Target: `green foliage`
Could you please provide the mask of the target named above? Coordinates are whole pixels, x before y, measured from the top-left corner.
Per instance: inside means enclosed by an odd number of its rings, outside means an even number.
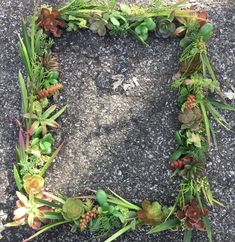
[[[154,234],[164,231],[173,229],[177,228],[180,224],[179,220],[177,219],[169,219],[167,220],[159,225],[158,225],[149,231],[148,232],[147,234]]]
[[[173,23],[171,19],[167,18],[160,18],[158,22],[157,23],[157,33],[163,38],[168,38],[174,33],[176,28],[174,23]]]
[[[146,200],[142,204],[142,210],[138,211],[137,214],[139,219],[145,224],[155,226],[162,223],[167,217],[169,214],[171,210],[172,209],[164,206],[161,206],[161,204],[157,202],[150,203],[150,202]]]
[[[81,217],[84,212],[84,206],[82,201],[78,199],[70,198],[69,197],[63,205],[63,209],[62,207],[63,212],[62,213],[65,220],[68,220],[73,221],[77,220]]]
[[[154,31],[156,28],[156,24],[152,18],[144,18],[142,22],[141,22],[136,26],[134,32],[135,30],[136,35],[144,42],[148,39],[148,34],[150,31]]]
[[[34,108],[32,114],[28,113],[24,114],[24,118],[29,119],[35,120],[32,125],[30,129],[30,134],[33,135],[40,127],[42,131],[43,136],[44,135],[47,133],[47,129],[48,125],[50,127],[57,128],[61,126],[55,121],[65,110],[67,106],[65,106],[56,113],[54,115],[50,116],[55,110],[56,109],[56,105],[53,105],[43,112],[42,109],[41,105],[39,102],[35,102],[33,103],[37,105],[35,106],[34,104]]]

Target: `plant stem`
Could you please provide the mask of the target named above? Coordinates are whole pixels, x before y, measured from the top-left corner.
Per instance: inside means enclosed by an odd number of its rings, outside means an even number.
[[[52,228],[69,222],[71,221],[61,221],[47,225],[43,227],[41,227],[43,228],[28,238],[22,241],[25,242],[29,241],[43,233]]]
[[[129,230],[131,229],[132,225],[130,224],[126,226],[121,229],[114,234],[106,240],[103,242],[110,242],[114,240],[120,236],[125,233]]]
[[[75,0],[71,1],[71,2],[67,4],[63,7],[60,8],[59,11],[60,12],[66,9],[72,5],[76,0]]]
[[[210,128],[208,117],[206,111],[205,106],[203,102],[204,101],[199,101],[199,103],[202,113],[204,121],[204,123],[206,131],[208,142],[209,145],[211,143],[211,139]]]

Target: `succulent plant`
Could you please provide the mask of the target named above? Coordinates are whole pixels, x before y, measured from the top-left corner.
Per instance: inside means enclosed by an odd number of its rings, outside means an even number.
[[[188,163],[184,167],[184,169],[179,172],[179,175],[184,177],[188,179],[195,179],[197,178],[205,175],[205,167],[204,163],[196,161]]]
[[[57,55],[50,53],[49,54],[45,54],[44,56],[39,58],[42,64],[46,71],[49,71],[50,74],[52,71],[57,72],[61,71],[60,70],[60,65],[59,60]]]
[[[43,205],[39,203],[35,202],[35,201],[34,197],[30,196],[29,199],[23,194],[17,191],[16,194],[19,200],[16,201],[16,207],[17,207],[14,211],[14,213],[13,222],[8,223],[3,226],[7,227],[18,226],[22,225],[27,224],[32,228],[36,230],[37,230],[41,227],[42,223],[43,221],[43,223],[47,222],[43,217],[44,213],[53,210],[51,207]],[[48,200],[47,199],[44,195],[43,198],[44,200]]]
[[[23,178],[23,185],[26,192],[26,193],[31,194],[36,194],[40,193],[44,185],[44,179],[39,175],[34,175],[26,174]]]
[[[161,37],[166,38],[170,37],[174,32],[175,32],[176,28],[175,24],[170,20],[167,18],[161,18],[157,23],[157,32]]]
[[[107,195],[104,190],[100,189],[98,189],[96,193],[96,198],[97,202],[101,205],[99,206],[105,206],[107,203]]]
[[[196,17],[197,22],[201,25],[199,26],[204,26],[206,23],[208,19],[208,13],[204,11],[200,11],[197,15],[197,19]]]
[[[41,16],[37,19],[36,23],[39,27],[43,28],[44,32],[48,35],[52,35],[51,34],[55,37],[60,37],[62,33],[62,29],[61,28],[65,27],[65,21],[60,19],[59,20],[60,15],[59,11],[55,9],[49,10],[51,9],[46,8],[42,8],[41,11]]]
[[[213,34],[214,27],[213,26],[211,23],[205,23],[200,29],[198,35],[199,33],[200,38],[201,36],[204,41],[210,39]]]
[[[171,166],[173,169],[182,169],[184,168],[186,164],[188,164],[192,162],[192,157],[190,156],[184,156],[180,158],[180,159],[172,161]]]
[[[200,109],[198,107],[194,107],[191,109],[185,109],[184,112],[179,115],[179,120],[182,124],[183,122],[183,128],[186,128],[191,130],[192,131],[196,131],[198,130],[200,125],[202,121],[202,117]]]
[[[108,22],[108,21],[103,18],[102,15],[96,14],[94,14],[92,18],[89,19],[89,23],[90,25],[89,29],[94,33],[96,33],[100,36],[105,36],[107,32]]]
[[[142,207],[143,209],[137,212],[137,214],[138,218],[146,224],[154,226],[159,224],[166,218],[169,213],[169,209],[165,207],[162,207],[158,202],[154,202],[152,203],[146,200],[142,203]]]
[[[77,220],[83,215],[85,210],[84,211],[84,206],[82,201],[78,199],[72,198],[68,198],[64,204],[62,210],[63,210],[62,214],[63,214],[64,219],[68,220],[72,220],[73,221]]]
[[[208,209],[201,209],[196,199],[194,197],[191,202],[184,206],[182,210],[176,212],[176,217],[181,220],[186,225],[189,230],[195,229],[203,231],[205,230],[205,226],[202,220],[203,215],[204,216],[208,216]]]

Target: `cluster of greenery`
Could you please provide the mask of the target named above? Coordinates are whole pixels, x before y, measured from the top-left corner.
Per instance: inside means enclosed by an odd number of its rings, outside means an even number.
[[[22,22],[22,34],[19,38],[19,50],[28,75],[25,79],[19,71],[19,79],[22,101],[22,123],[17,121],[19,128],[19,138],[16,150],[16,162],[14,166],[14,176],[18,190],[17,195],[19,200],[16,202],[17,208],[14,212],[14,221],[4,225],[7,227],[27,224],[38,231],[25,241],[29,241],[44,232],[54,227],[67,223],[71,224],[71,231],[76,232],[78,228],[82,231],[86,229],[105,237],[115,230],[113,235],[104,241],[108,242],[112,241],[124,233],[144,225],[153,226],[147,234],[152,234],[167,230],[184,230],[184,242],[190,242],[193,229],[207,231],[209,241],[213,240],[206,206],[217,204],[224,206],[213,197],[205,168],[207,151],[213,140],[216,146],[215,132],[211,121],[211,117],[228,130],[229,124],[217,109],[223,109],[235,111],[235,108],[223,102],[223,96],[207,54],[206,41],[211,38],[213,31],[213,25],[209,22],[206,11],[201,12],[183,7],[180,3],[169,6],[162,6],[158,0],[150,6],[145,7],[129,6],[122,4],[117,8],[115,0],[94,2],[90,0],[70,0],[66,5],[57,10],[44,6],[30,17],[28,28],[25,21]],[[103,36],[107,34],[119,34],[130,33],[142,43],[147,46],[147,40],[151,32],[162,38],[176,37],[181,38],[180,47],[184,49],[180,59],[180,67],[172,86],[179,91],[178,101],[180,110],[179,120],[182,124],[181,129],[175,133],[175,138],[178,146],[169,161],[173,170],[173,175],[181,177],[179,192],[174,205],[169,207],[163,206],[157,202],[144,201],[141,206],[130,203],[110,190],[110,195],[102,190],[95,191],[95,196],[85,196],[73,198],[69,198],[45,192],[44,187],[44,175],[64,144],[59,145],[57,149],[53,148],[55,144],[53,129],[61,126],[56,121],[65,110],[66,106],[57,111],[57,107],[51,97],[62,87],[59,82],[60,72],[58,60],[52,52],[54,41],[53,37],[60,37],[64,28],[68,31],[76,31],[83,28]],[[208,96],[217,92],[222,98],[222,102]]]

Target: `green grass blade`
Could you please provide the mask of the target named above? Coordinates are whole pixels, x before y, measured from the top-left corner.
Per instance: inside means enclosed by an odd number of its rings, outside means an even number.
[[[203,102],[204,101],[200,101],[199,103],[201,111],[202,111],[202,114],[204,122],[206,132],[208,143],[209,145],[211,142],[211,136],[210,129],[209,120],[207,115],[205,106]]]
[[[48,118],[50,114],[54,112],[57,106],[55,105],[53,105],[49,107],[42,115],[42,119],[44,120]]]
[[[212,105],[221,109],[232,111],[235,111],[235,107],[229,104],[223,103],[219,101],[209,97],[207,97],[207,101],[211,103]]]
[[[149,234],[153,234],[167,230],[169,230],[175,228],[179,223],[180,225],[180,221],[177,219],[170,219],[164,222],[159,225],[158,225],[146,233]]]
[[[47,170],[50,166],[53,161],[56,157],[61,149],[64,143],[64,141],[55,151],[45,164],[42,168],[39,173],[40,176],[44,176]]]
[[[25,83],[22,73],[19,70],[19,81],[21,93],[22,104],[23,114],[28,113],[28,94]]]
[[[192,235],[192,231],[190,230],[186,230],[185,229],[184,234],[183,242],[191,242]]]
[[[114,240],[120,236],[125,233],[129,230],[131,229],[132,225],[130,224],[126,226],[121,229],[115,233],[110,237],[103,242],[110,242]]]
[[[59,220],[63,220],[64,219],[61,213],[55,212],[45,212],[43,216],[44,219]]]
[[[61,209],[62,207],[62,206],[57,204],[53,202],[50,202],[46,200],[38,198],[35,199],[40,203],[44,205],[46,205],[50,207],[57,208]]]
[[[208,217],[203,217],[203,219],[202,219],[206,229],[208,238],[209,240],[209,242],[212,242],[212,232],[210,224]]]
[[[225,128],[225,129],[230,130],[229,124],[228,124],[224,118],[210,103],[206,103],[206,105],[205,105],[207,109],[213,117],[219,124]]]
[[[49,224],[44,226],[37,232],[28,238],[22,241],[22,242],[26,242],[31,240],[43,233],[54,227],[67,223],[71,222],[69,221],[63,221],[65,220]]]
[[[31,57],[32,61],[34,61],[35,55],[35,40],[36,26],[35,13],[32,17],[31,26]]]
[[[23,58],[25,61],[26,70],[27,70],[29,76],[32,77],[32,69],[29,55],[26,48],[24,43],[20,35],[18,33],[18,36],[20,41],[21,49],[22,47],[21,53],[23,56]]]
[[[209,119],[209,124],[212,137],[214,144],[216,149],[218,149],[217,141],[216,137],[216,133],[214,128],[211,122],[210,121]]]
[[[209,73],[214,83],[217,88],[217,91],[220,91],[220,85],[211,66],[208,55],[205,53],[204,52],[201,56],[204,61],[204,62]]]
[[[20,176],[19,172],[15,164],[13,168],[14,177],[17,187],[19,191],[22,191],[23,185],[22,180]]]
[[[56,120],[60,115],[61,117],[62,113],[66,110],[67,106],[66,104],[63,108],[54,115],[49,118],[52,120]]]
[[[31,60],[32,58],[32,51],[30,43],[30,37],[29,37],[25,21],[23,19],[22,24],[22,39],[24,43],[28,54],[30,58]]]
[[[116,201],[119,200],[121,200],[124,204],[128,206],[132,209],[136,210],[140,210],[141,209],[137,206],[129,202],[120,196],[110,189],[108,190],[118,198],[119,199],[113,198],[113,196],[108,195],[109,200],[111,201],[112,199]]]

